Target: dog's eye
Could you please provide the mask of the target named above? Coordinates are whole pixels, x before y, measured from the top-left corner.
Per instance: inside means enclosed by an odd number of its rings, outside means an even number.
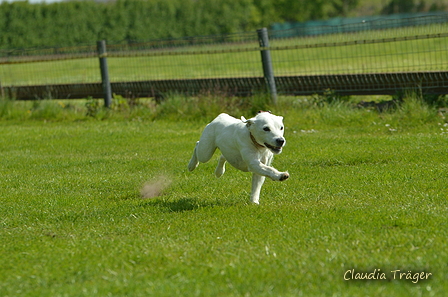
[[[281,130],[285,129],[284,128],[283,125],[280,129]]]
[[[269,127],[264,127],[263,130],[267,132],[271,131]]]

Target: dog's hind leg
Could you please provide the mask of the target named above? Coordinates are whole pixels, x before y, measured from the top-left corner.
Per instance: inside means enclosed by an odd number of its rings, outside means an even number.
[[[198,161],[202,163],[205,163],[209,161],[212,157],[217,148],[215,141],[213,126],[214,125],[208,124],[210,125],[207,125],[202,134],[199,141],[196,146],[196,156]]]
[[[252,203],[259,204],[259,199],[262,186],[265,180],[265,176],[263,176],[253,173],[252,181],[251,200]]]
[[[189,163],[188,166],[189,171],[193,171],[199,164],[199,162],[197,156],[197,148],[199,141],[198,141],[195,146],[193,154]]]
[[[216,168],[215,172],[215,176],[218,178],[222,176],[224,174],[225,170],[225,166],[226,160],[224,156],[222,155],[221,155]]]
[[[204,163],[208,162],[212,157],[217,148],[214,143],[214,140],[210,138],[210,134],[209,132],[208,134],[206,129],[198,142],[197,142],[191,159],[188,165],[188,167],[189,171],[193,171],[199,164],[199,162]]]

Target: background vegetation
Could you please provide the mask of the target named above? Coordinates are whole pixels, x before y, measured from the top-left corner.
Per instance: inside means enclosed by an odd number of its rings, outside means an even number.
[[[225,94],[210,94],[204,93],[197,96],[191,96],[172,94],[165,94],[165,99],[158,103],[152,98],[123,97],[114,94],[111,107],[107,109],[103,107],[103,100],[90,98],[75,100],[49,100],[17,101],[0,97],[0,121],[17,121],[40,120],[52,122],[68,121],[113,120],[144,121],[165,120],[181,120],[206,123],[222,112],[236,115],[241,114],[254,114],[260,110],[276,110],[280,113],[287,113],[293,110],[300,110],[300,117],[313,122],[328,112],[332,123],[337,118],[340,125],[349,125],[354,118],[367,116],[372,121],[385,120],[398,125],[400,120],[409,118],[411,122],[406,122],[406,125],[418,126],[421,122],[446,120],[445,116],[447,111],[448,103],[448,95],[421,95],[412,91],[406,92],[393,96],[346,96],[342,97],[330,92],[323,95],[317,95],[297,97],[279,96],[278,106],[272,106],[269,94],[261,94],[249,97],[230,97]],[[417,119],[417,122],[410,123]]]
[[[0,49],[23,48],[49,46],[67,46],[90,43],[103,39],[114,41],[150,40],[202,35],[223,34],[248,31],[268,26],[275,22],[296,21],[303,21],[341,16],[352,16],[362,14],[381,14],[442,10],[448,8],[447,1],[423,0],[391,0],[387,1],[353,0],[312,1],[308,0],[219,0],[212,1],[203,0],[119,0],[103,3],[98,3],[91,1],[74,1],[46,4],[33,4],[21,1],[11,3],[5,2],[0,3]]]

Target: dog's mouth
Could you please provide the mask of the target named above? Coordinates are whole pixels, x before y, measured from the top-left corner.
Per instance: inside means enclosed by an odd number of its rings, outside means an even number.
[[[281,153],[282,149],[282,146],[273,146],[267,143],[264,143],[264,145],[274,153],[277,154]]]

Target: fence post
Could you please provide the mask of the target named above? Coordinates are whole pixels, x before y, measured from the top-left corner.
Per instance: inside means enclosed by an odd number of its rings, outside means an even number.
[[[99,58],[101,74],[102,81],[102,85],[104,96],[104,104],[107,109],[111,106],[112,96],[111,84],[110,83],[108,70],[106,46],[106,40],[102,40],[97,42],[97,47]]]
[[[261,48],[261,56],[263,67],[263,72],[269,93],[270,93],[273,104],[276,105],[277,103],[277,92],[274,75],[271,57],[269,49],[265,49],[269,47],[268,31],[265,27],[261,29],[257,30],[260,48]]]

